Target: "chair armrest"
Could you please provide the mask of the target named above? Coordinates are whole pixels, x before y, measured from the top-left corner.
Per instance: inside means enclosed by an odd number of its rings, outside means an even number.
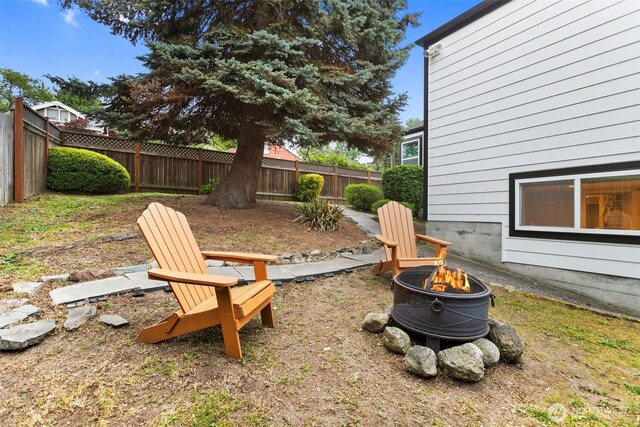
[[[384,237],[385,236],[380,235],[376,235],[375,238],[380,242],[386,246],[390,247],[394,247],[398,246],[398,243]]]
[[[258,254],[244,253],[228,252],[210,251],[202,251],[202,256],[206,259],[213,259],[223,261],[243,263],[251,263],[255,261],[259,261],[266,262],[273,261],[277,260],[277,256],[269,255]]]
[[[446,241],[428,236],[419,234],[416,234],[416,238],[423,241],[431,243],[435,245],[439,245],[445,247],[453,244],[450,242]]]
[[[187,273],[174,270],[156,268],[148,270],[148,279],[163,280],[174,282],[219,287],[230,287],[237,284],[238,280],[232,277],[207,274]]]

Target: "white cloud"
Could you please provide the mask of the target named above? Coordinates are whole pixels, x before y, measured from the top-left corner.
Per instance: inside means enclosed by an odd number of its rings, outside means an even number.
[[[30,0],[32,1],[39,4],[44,6],[48,6],[48,0]]]
[[[73,26],[80,27],[75,18],[76,12],[77,11],[70,9],[68,9],[61,13],[65,22],[66,23]]]

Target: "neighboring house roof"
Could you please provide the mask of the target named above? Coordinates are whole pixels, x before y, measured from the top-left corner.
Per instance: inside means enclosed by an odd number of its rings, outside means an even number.
[[[485,15],[502,6],[510,2],[512,0],[484,0],[479,4],[429,33],[414,43],[426,49],[428,47],[434,43],[464,27]]]
[[[85,114],[81,113],[69,106],[59,101],[50,101],[52,102],[47,102],[35,105],[31,107],[32,109],[37,110],[35,111],[55,106],[64,109],[79,117],[86,118]]]
[[[418,124],[408,127],[402,131],[403,135],[406,135],[418,132],[420,132],[424,130],[424,121],[420,121]]]
[[[285,160],[296,161],[302,160],[293,153],[286,149],[286,148],[271,144],[267,146],[269,150],[267,154],[266,152],[263,157],[270,158]],[[236,152],[236,148],[232,148],[226,151],[232,154]]]

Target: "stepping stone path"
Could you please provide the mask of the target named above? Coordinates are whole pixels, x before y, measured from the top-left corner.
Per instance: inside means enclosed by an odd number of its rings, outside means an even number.
[[[116,328],[118,328],[129,325],[129,322],[120,315],[114,314],[116,315],[103,315],[99,317],[98,321],[106,325]]]
[[[0,300],[0,313],[4,313],[16,307],[18,307],[28,302],[28,298],[20,298],[18,299],[12,299]]]
[[[97,308],[94,306],[84,306],[71,309],[65,322],[64,321],[64,326],[67,331],[72,331],[77,329],[89,320],[96,316],[97,312]]]
[[[34,294],[41,289],[45,285],[41,282],[19,282],[12,285],[14,292],[19,293],[26,293],[31,295]]]
[[[14,323],[21,321],[34,314],[40,312],[39,308],[32,305],[24,305],[13,309],[7,312],[0,314],[0,328],[3,328]]]
[[[0,329],[0,350],[20,350],[39,343],[43,341],[47,335],[55,329],[55,320],[49,319],[17,326],[7,329]]]

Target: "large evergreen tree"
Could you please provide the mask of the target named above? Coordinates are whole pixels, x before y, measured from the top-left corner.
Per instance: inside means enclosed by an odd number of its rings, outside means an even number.
[[[405,0],[91,0],[59,0],[64,7],[76,5],[85,10],[92,19],[110,26],[114,34],[122,35],[134,43],[144,40],[150,51],[141,58],[149,72],[133,77],[121,77],[114,82],[119,91],[107,111],[109,117],[137,136],[191,143],[209,139],[212,133],[237,141],[237,152],[230,171],[208,198],[210,203],[223,207],[245,207],[254,203],[264,144],[290,141],[303,146],[318,146],[334,141],[347,143],[350,147],[373,153],[385,149],[399,138],[400,130],[396,113],[405,104],[405,95],[393,96],[390,80],[407,58],[408,48],[399,47],[407,26],[415,23],[416,15],[401,15]]]

